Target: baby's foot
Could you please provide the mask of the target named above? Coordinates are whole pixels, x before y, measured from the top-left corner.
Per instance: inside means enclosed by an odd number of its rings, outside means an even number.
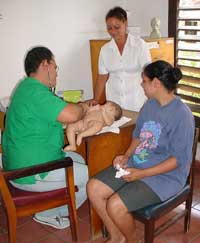
[[[77,135],[77,141],[76,143],[79,147],[82,142],[82,137],[79,135]]]
[[[69,145],[65,147],[64,150],[65,151],[76,151],[76,146]]]

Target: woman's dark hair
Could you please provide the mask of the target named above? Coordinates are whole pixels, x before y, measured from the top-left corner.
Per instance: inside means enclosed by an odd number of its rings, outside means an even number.
[[[177,84],[182,77],[182,74],[180,69],[178,68],[174,68],[171,64],[167,62],[162,60],[158,60],[149,64],[144,68],[143,73],[146,76],[151,80],[155,79],[153,78],[158,78],[162,83],[167,90],[172,91],[176,89]]]
[[[36,72],[39,66],[43,60],[47,60],[47,62],[50,62],[52,60],[53,56],[52,52],[47,48],[45,47],[35,47],[28,51],[28,52],[25,58],[24,65],[25,71],[28,77],[32,72]]]
[[[106,22],[108,18],[112,18],[113,17],[118,19],[119,20],[124,22],[127,21],[127,14],[125,10],[123,8],[119,7],[115,7],[111,9],[110,9],[106,15]]]

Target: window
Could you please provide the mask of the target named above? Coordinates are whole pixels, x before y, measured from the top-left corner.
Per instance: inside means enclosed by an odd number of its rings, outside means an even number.
[[[176,64],[182,71],[183,77],[178,86],[177,92],[185,102],[189,105],[193,112],[195,116],[200,117],[200,0],[179,0],[177,4],[177,15],[176,38]]]

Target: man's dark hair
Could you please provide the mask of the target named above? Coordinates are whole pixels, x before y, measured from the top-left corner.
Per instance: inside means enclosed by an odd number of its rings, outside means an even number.
[[[27,76],[31,76],[29,75],[33,72],[36,72],[39,66],[43,60],[47,60],[47,62],[50,62],[52,60],[53,56],[53,54],[48,48],[44,47],[35,47],[28,51],[28,52],[25,58],[24,66]]]

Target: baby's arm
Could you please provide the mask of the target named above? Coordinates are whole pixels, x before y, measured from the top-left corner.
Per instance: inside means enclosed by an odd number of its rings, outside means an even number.
[[[103,106],[102,108],[102,114],[105,124],[108,126],[112,125],[114,121],[114,117],[113,117],[112,113],[110,114],[107,112],[106,111]]]
[[[82,132],[78,134],[77,139],[77,145],[79,146],[81,143],[83,138],[86,137],[94,135],[100,131],[102,130],[100,129],[102,129],[104,125],[103,122],[94,120],[89,122],[88,123],[88,128]]]

